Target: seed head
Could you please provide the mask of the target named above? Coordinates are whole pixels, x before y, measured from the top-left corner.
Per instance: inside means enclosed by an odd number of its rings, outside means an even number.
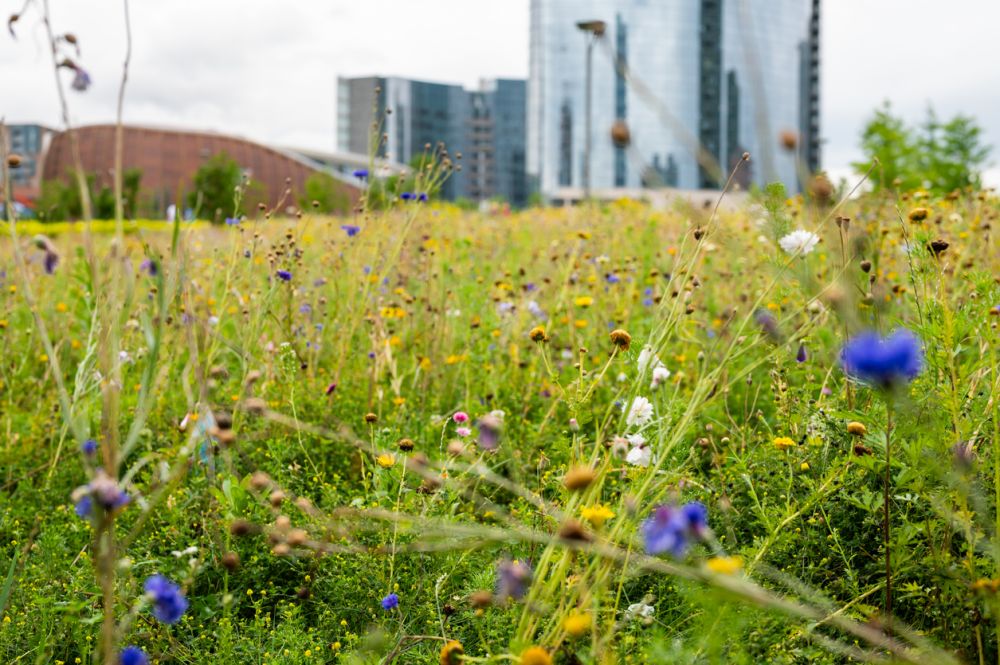
[[[849,434],[860,437],[865,435],[867,432],[866,426],[862,423],[856,421],[852,421],[847,424],[847,430]]]
[[[589,486],[594,480],[596,475],[592,468],[585,466],[579,466],[569,470],[564,478],[564,486],[571,491],[577,491],[582,490]]]
[[[610,334],[610,338],[613,344],[625,352],[629,349],[631,342],[631,335],[626,331],[622,329],[615,329]]]

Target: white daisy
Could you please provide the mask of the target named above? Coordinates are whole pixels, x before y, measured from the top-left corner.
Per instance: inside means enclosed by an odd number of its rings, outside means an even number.
[[[655,389],[668,380],[671,375],[670,371],[664,365],[659,365],[653,369],[651,388]]]
[[[633,465],[641,467],[648,467],[651,461],[651,449],[647,446],[634,446],[628,453],[626,457],[626,462]]]
[[[626,418],[626,422],[629,427],[642,427],[649,423],[653,418],[653,407],[650,401],[644,397],[640,396],[635,398],[631,404]]]
[[[802,229],[798,229],[779,239],[779,246],[787,253],[791,255],[800,254],[804,255],[811,253],[819,241],[819,237],[814,233]]]

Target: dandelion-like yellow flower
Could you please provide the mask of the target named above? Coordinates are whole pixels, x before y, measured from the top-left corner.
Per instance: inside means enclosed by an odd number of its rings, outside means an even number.
[[[529,337],[532,341],[537,342],[546,342],[549,338],[543,326],[537,326],[529,332]]]
[[[907,218],[914,223],[919,223],[925,221],[929,216],[930,212],[928,208],[924,207],[918,207],[910,211]]]
[[[519,661],[519,665],[552,665],[552,658],[546,650],[537,646],[532,646],[525,650],[521,655]]]
[[[453,640],[445,644],[440,653],[440,665],[459,665],[461,658],[464,654],[464,649],[460,642]]]
[[[740,571],[743,567],[743,559],[738,556],[718,556],[710,558],[706,561],[705,565],[708,570],[714,573],[726,575],[732,575]]]
[[[395,456],[389,453],[384,453],[377,456],[375,461],[380,467],[384,468],[388,468],[392,467],[395,463]]]
[[[593,297],[589,296],[579,296],[574,299],[574,303],[577,307],[586,308],[591,306],[594,301]]]
[[[867,428],[863,423],[852,421],[847,424],[847,430],[851,435],[856,436],[864,436],[867,432]]]
[[[789,437],[776,437],[773,441],[773,445],[780,450],[786,450],[795,447],[796,445],[795,441]]]
[[[564,630],[572,637],[580,637],[586,634],[590,630],[592,621],[590,615],[578,611],[574,611],[564,619],[562,625]]]
[[[601,528],[606,521],[614,517],[616,514],[605,505],[601,504],[585,507],[581,509],[581,516],[597,528]]]

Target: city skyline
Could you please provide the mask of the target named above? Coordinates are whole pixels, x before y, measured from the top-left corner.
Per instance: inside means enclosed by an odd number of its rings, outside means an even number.
[[[125,109],[127,123],[222,131],[273,144],[331,150],[336,147],[336,82],[337,76],[388,75],[474,86],[481,79],[526,77],[528,72],[528,0],[504,4],[431,0],[414,7],[382,0],[359,4],[260,6],[249,21],[230,20],[239,3],[223,0],[206,7],[184,0],[165,6],[133,6],[133,29],[137,36]],[[959,112],[975,116],[984,129],[986,142],[1000,148],[1000,117],[991,112],[1000,91],[1000,73],[987,66],[990,26],[1000,19],[1000,7],[986,7],[971,0],[957,0],[944,9],[930,0],[888,0],[871,7],[858,0],[840,0],[824,4],[822,41],[822,164],[835,178],[849,173],[849,161],[859,158],[858,137],[863,123],[885,98],[909,121],[920,121],[929,102],[945,118]],[[53,2],[56,31],[75,31],[83,48],[82,60],[95,81],[89,92],[71,97],[73,120],[80,124],[111,121],[125,43],[119,8],[96,10],[73,3]],[[42,48],[37,20],[29,17],[18,26],[19,40],[0,39],[0,76],[22,95],[6,95],[0,113],[10,122],[39,122],[58,127],[59,114],[46,51]],[[437,25],[433,39],[444,40],[448,47],[431,49],[423,26]],[[987,181],[1000,182],[995,153]],[[963,9],[983,20],[958,22]],[[211,61],[218,76],[211,76],[199,65]],[[173,37],[178,29],[186,33],[183,46]],[[867,20],[857,21],[862,6]]]

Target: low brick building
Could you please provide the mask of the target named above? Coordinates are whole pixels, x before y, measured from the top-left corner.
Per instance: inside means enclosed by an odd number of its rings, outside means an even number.
[[[223,152],[236,161],[250,178],[263,188],[269,206],[275,206],[289,186],[293,191],[282,206],[295,206],[309,176],[319,170],[319,166],[304,157],[288,151],[273,148],[241,138],[208,132],[180,131],[146,127],[126,126],[124,130],[123,168],[142,171],[141,188],[145,196],[151,196],[156,207],[164,212],[168,205],[191,190],[193,178],[198,169],[213,156]],[[115,135],[115,125],[92,125],[74,129],[79,142],[83,170],[96,176],[96,187],[111,186],[113,178]],[[66,132],[53,136],[44,161],[43,179],[68,179],[74,168],[70,141]],[[350,201],[356,202],[361,193],[357,185],[342,180],[341,184]]]

